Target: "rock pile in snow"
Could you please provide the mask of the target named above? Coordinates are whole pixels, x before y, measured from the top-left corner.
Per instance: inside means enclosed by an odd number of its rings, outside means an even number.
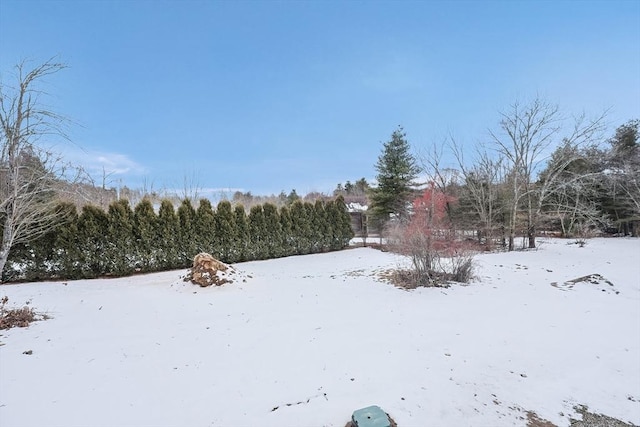
[[[213,285],[220,286],[226,283],[233,283],[232,277],[236,272],[234,268],[216,259],[211,255],[207,253],[199,253],[194,258],[193,265],[190,271],[185,277],[184,281],[189,281],[202,287],[207,287]]]

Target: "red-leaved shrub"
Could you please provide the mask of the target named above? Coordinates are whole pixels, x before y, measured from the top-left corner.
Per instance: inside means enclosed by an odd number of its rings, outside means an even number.
[[[438,190],[432,184],[422,195],[414,200],[412,213],[408,222],[404,223],[395,222],[390,225],[388,232],[388,241],[390,249],[410,258],[413,266],[412,275],[413,286],[442,286],[444,281],[451,280],[461,282],[467,282],[471,279],[473,271],[473,255],[471,250],[465,242],[458,239],[447,214],[447,206],[455,202],[455,199]]]

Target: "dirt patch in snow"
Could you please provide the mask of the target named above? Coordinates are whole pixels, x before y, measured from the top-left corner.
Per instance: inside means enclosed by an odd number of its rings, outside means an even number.
[[[539,417],[535,412],[531,411],[526,411],[527,422],[526,426],[529,427],[557,427],[556,425],[546,420]]]
[[[579,405],[574,407],[575,411],[582,416],[581,421],[570,417],[570,427],[638,427],[634,425],[606,415],[589,412],[586,406]],[[527,421],[526,427],[558,427],[557,425],[547,420],[541,418],[533,411],[526,411]]]
[[[557,282],[552,282],[551,285],[559,289],[564,290],[569,290],[573,289],[575,285],[582,284],[593,285],[602,291],[602,292],[619,294],[619,291],[615,289],[613,283],[602,276],[602,275],[595,273],[570,280],[560,284]]]

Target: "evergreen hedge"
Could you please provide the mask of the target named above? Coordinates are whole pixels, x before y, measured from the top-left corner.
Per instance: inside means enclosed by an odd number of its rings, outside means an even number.
[[[209,252],[222,261],[229,263],[266,259],[344,249],[353,235],[348,212],[342,196],[328,202],[318,201],[314,204],[297,199],[291,205],[279,208],[269,203],[252,207],[248,215],[242,205],[233,206],[227,201],[220,202],[215,210],[207,199],[200,200],[198,208],[194,209],[190,201],[184,200],[176,211],[170,200],[163,200],[156,211],[149,200],[143,200],[132,209],[128,201],[122,200],[112,203],[106,212],[95,206],[84,206],[79,214],[73,204],[63,203],[57,207],[63,219],[59,225],[33,242],[12,247],[3,276],[4,281],[63,280],[127,275],[190,267],[194,255],[200,252]]]

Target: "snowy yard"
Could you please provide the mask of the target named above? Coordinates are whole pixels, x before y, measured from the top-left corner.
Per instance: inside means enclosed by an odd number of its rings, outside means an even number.
[[[234,265],[247,278],[221,287],[201,288],[181,281],[186,270],[115,279],[38,283],[0,286],[0,296],[9,296],[9,305],[30,304],[53,318],[0,333],[0,424],[4,426],[262,426],[293,427],[344,426],[353,410],[377,403],[402,426],[525,426],[527,410],[558,425],[568,425],[577,405],[640,425],[640,239],[593,239],[583,249],[567,240],[545,240],[536,251],[478,255],[475,283],[442,289],[402,290],[380,280],[377,274],[404,262],[397,256],[368,248]],[[593,283],[570,280],[594,274],[602,276]]]

